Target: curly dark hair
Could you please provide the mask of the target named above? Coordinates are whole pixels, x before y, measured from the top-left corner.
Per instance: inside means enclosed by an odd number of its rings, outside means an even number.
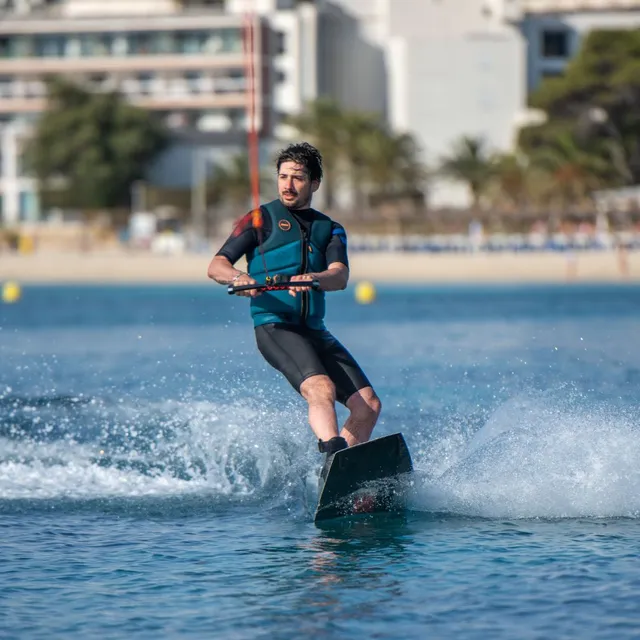
[[[286,162],[294,162],[304,166],[309,174],[311,180],[321,181],[323,176],[322,156],[318,150],[312,144],[305,142],[291,144],[279,152],[276,162],[278,172],[282,164]]]

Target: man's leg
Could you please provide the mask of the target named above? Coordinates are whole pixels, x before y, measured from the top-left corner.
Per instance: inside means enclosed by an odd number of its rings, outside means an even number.
[[[381,402],[371,385],[354,392],[346,401],[346,405],[350,413],[340,433],[350,446],[368,441],[370,438],[381,411]]]
[[[300,393],[308,404],[308,417],[310,426],[319,440],[326,441],[338,436],[338,425],[335,407],[336,397],[336,387],[327,375],[313,375],[302,382],[300,386]]]
[[[268,324],[257,327],[255,331],[258,349],[268,363],[283,374],[294,388],[301,394],[308,404],[309,423],[316,437],[324,443],[334,439],[324,451],[330,454],[348,445],[338,434],[338,426],[335,408],[336,389],[321,361],[316,351],[316,347],[308,335],[294,327],[277,324]]]
[[[328,375],[335,385],[337,401],[345,405],[349,409],[350,414],[343,427],[340,434],[350,446],[368,441],[380,414],[381,408],[381,403],[366,375],[356,360],[340,342],[327,331],[316,333],[315,343],[322,362]]]

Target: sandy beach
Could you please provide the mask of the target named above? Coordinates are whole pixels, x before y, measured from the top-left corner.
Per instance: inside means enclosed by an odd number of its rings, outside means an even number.
[[[480,282],[501,283],[618,282],[640,282],[640,251],[621,255],[613,251],[598,252],[552,253],[520,253],[438,254],[412,253],[354,253],[350,256],[351,282],[367,280],[377,283],[472,283]],[[167,283],[204,284],[208,282],[206,271],[212,254],[188,254],[171,256],[112,250],[108,251],[51,253],[39,252],[27,255],[0,253],[0,282],[13,281],[20,283],[62,284],[85,283]]]

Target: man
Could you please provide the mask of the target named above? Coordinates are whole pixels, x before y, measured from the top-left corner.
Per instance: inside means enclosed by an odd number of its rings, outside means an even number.
[[[331,457],[339,450],[369,440],[380,413],[381,403],[365,374],[352,356],[324,326],[325,292],[346,289],[349,276],[346,234],[342,226],[310,207],[313,194],[319,188],[322,177],[322,158],[318,150],[308,143],[291,144],[280,153],[276,162],[279,199],[261,206],[262,227],[251,224],[252,215],[245,216],[243,224],[226,240],[209,265],[208,276],[220,284],[246,285],[265,282],[266,275],[282,274],[298,285],[287,291],[243,291],[236,294],[251,297],[251,309],[258,349],[268,363],[282,373],[307,402],[309,423],[318,440],[319,451],[327,454],[321,478],[326,475]],[[340,433],[335,408],[336,399],[351,412]],[[245,254],[249,273],[240,272],[233,266]],[[311,289],[310,283],[316,279],[320,290]]]

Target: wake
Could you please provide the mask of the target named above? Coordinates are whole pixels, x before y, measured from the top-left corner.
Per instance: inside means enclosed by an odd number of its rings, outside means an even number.
[[[416,509],[492,518],[640,517],[640,419],[631,412],[605,405],[593,406],[578,396],[555,399],[551,393],[513,399],[496,411],[482,428],[470,437],[456,429],[445,430],[434,437],[431,446],[422,448],[416,466],[421,470],[412,501]]]

